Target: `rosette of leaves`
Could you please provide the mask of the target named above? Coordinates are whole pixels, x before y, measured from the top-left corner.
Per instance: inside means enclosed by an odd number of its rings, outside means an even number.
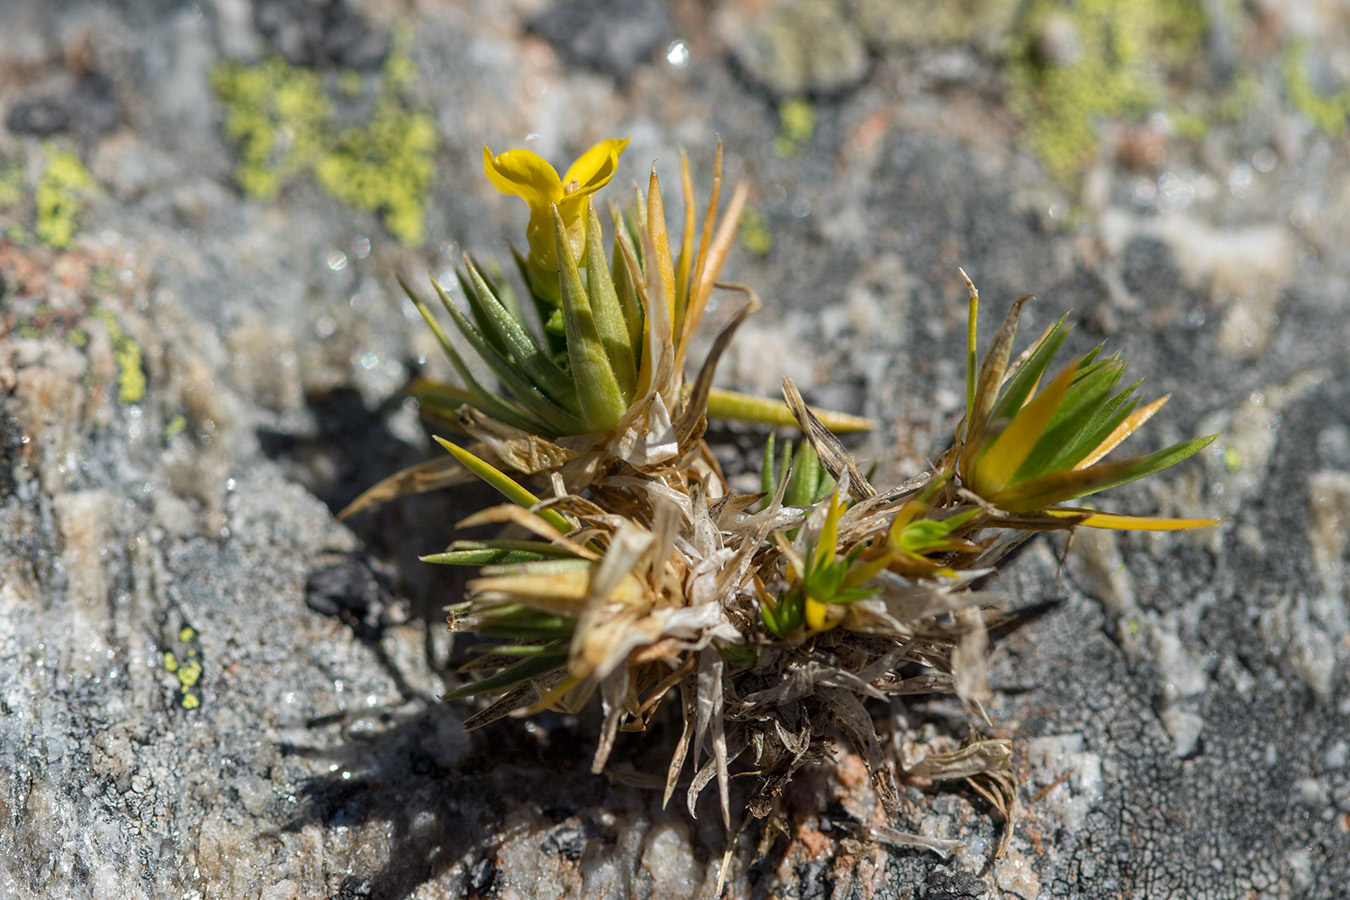
[[[1213,519],[1128,516],[1059,504],[1144,478],[1182,461],[1214,442],[1218,434],[1187,440],[1148,454],[1109,461],[1103,459],[1166,405],[1167,396],[1142,406],[1134,395],[1141,380],[1117,389],[1126,366],[1117,353],[1103,358],[1100,346],[1065,365],[1044,386],[1040,386],[1069,330],[1061,317],[1015,360],[1009,361],[1022,307],[1031,297],[1013,302],[976,373],[975,332],[978,313],[978,292],[962,271],[970,295],[967,389],[967,413],[960,436],[943,464],[956,475],[955,481],[999,522],[1023,528],[1063,528],[1077,525],[1124,530],[1176,530],[1217,524]]]
[[[746,191],[738,186],[719,220],[723,168],[720,142],[715,157],[711,196],[699,231],[688,161],[682,158],[684,220],[677,251],[667,227],[662,191],[655,168],[627,219],[612,206],[612,239],[608,251],[592,195],[611,179],[617,157],[628,141],[609,140],[590,148],[564,176],[529,151],[513,150],[494,157],[485,147],[485,170],[496,187],[524,198],[531,209],[527,255],[514,254],[532,307],[528,315],[505,283],[491,277],[472,259],[466,259],[457,280],[466,305],[461,309],[444,286],[432,279],[432,287],[456,332],[496,378],[496,386],[481,383],[432,310],[406,282],[400,282],[439,340],[461,383],[417,381],[412,391],[427,418],[454,426],[474,439],[473,452],[515,475],[540,476],[558,470],[570,486],[583,487],[608,470],[663,467],[691,456],[711,460],[699,443],[709,415],[779,425],[793,422],[783,404],[712,387],[715,367],[739,324],[760,305],[749,290],[717,281],[735,238]],[[443,457],[401,472],[370,489],[344,512],[346,516],[372,503],[461,481],[467,475],[455,459]],[[684,377],[688,350],[717,288],[740,290],[748,299],[717,335],[693,382]],[[869,420],[832,412],[825,417],[839,431],[871,428]]]

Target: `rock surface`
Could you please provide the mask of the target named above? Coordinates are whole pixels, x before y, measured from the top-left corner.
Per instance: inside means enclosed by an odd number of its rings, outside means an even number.
[[[455,520],[486,498],[472,491],[408,499],[339,525],[333,514],[370,482],[433,451],[401,389],[416,370],[444,371],[435,343],[396,295],[395,272],[445,274],[464,251],[502,259],[525,214],[481,178],[481,147],[528,146],[560,164],[603,136],[633,135],[617,181],[636,182],[654,159],[671,185],[681,145],[705,175],[719,134],[733,175],[754,187],[733,276],[766,299],[724,364],[725,383],[770,394],[788,373],[820,404],[874,415],[883,425],[858,451],[882,460],[878,480],[913,472],[946,441],[963,401],[964,265],[996,319],[1011,297],[1035,291],[1026,333],[1073,308],[1078,350],[1108,339],[1170,404],[1143,440],[1160,444],[1218,430],[1225,436],[1198,460],[1111,499],[1113,509],[1224,516],[1204,533],[1093,535],[1031,544],[1000,579],[1016,607],[1054,603],[994,647],[994,723],[1014,742],[1025,813],[1004,859],[992,860],[999,829],[974,794],[909,787],[896,828],[966,842],[952,858],[861,842],[860,826],[884,824],[851,753],[793,787],[787,832],[756,853],[756,828],[731,843],[730,897],[1335,898],[1350,884],[1350,363],[1350,256],[1347,25],[1332,6],[963,2],[957,18],[874,2],[650,4],[650,21],[625,11],[607,40],[607,3],[347,0],[132,0],[114,5],[7,0],[0,13],[0,677],[0,897],[712,897],[727,840],[710,808],[694,821],[641,786],[669,735],[626,736],[608,779],[587,773],[595,722],[554,716],[463,733],[463,709],[434,699],[456,678],[442,611],[460,584],[415,558],[445,546]],[[889,711],[908,730],[895,749],[907,761],[967,727],[955,709],[931,701]],[[223,64],[259,84],[254,106],[222,100]],[[752,441],[729,429],[717,436],[730,465]],[[812,53],[812,24],[829,22],[829,52]]]

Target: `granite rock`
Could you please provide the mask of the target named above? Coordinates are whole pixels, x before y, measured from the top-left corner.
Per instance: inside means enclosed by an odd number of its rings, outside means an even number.
[[[0,897],[713,897],[727,846],[729,897],[1335,898],[1350,884],[1350,431],[1347,217],[1346,84],[1327,61],[1349,36],[1322,7],[1203,5],[1206,37],[1183,66],[1164,42],[1134,84],[1166,83],[1139,107],[1107,107],[1088,124],[1091,154],[1066,176],[1028,148],[1064,119],[1025,103],[1027,28],[1002,2],[979,6],[967,29],[943,18],[882,34],[877,3],[725,4],[711,22],[699,3],[656,4],[617,88],[571,35],[537,37],[546,4],[135,0],[113,5],[9,0],[0,14],[0,450],[0,790]],[[446,374],[437,346],[398,297],[394,274],[446,274],[465,251],[501,260],[525,213],[481,178],[481,147],[528,146],[562,165],[596,139],[632,135],[617,181],[638,182],[655,158],[669,184],[681,145],[704,176],[720,134],[731,178],[749,180],[760,240],[744,240],[728,274],[765,298],[723,364],[726,384],[770,393],[787,373],[816,401],[875,416],[882,428],[855,446],[885,480],[913,472],[943,447],[963,407],[964,267],[980,286],[991,321],[1014,296],[1035,291],[1024,326],[1032,334],[1071,308],[1078,352],[1107,339],[1169,404],[1141,444],[1224,433],[1199,459],[1113,496],[1112,509],[1223,517],[1211,531],[1036,540],[1011,562],[995,586],[1031,616],[994,646],[992,721],[1013,743],[1025,811],[1003,859],[993,859],[1001,828],[973,793],[905,786],[903,813],[886,822],[851,752],[793,784],[784,835],[753,827],[730,841],[709,806],[694,820],[645,787],[671,734],[623,735],[606,777],[589,774],[597,712],[462,730],[466,707],[438,703],[459,659],[442,621],[463,583],[416,558],[450,541],[455,520],[490,498],[476,489],[410,498],[339,524],[334,513],[375,479],[433,453],[427,430],[400,392],[414,373]],[[353,210],[307,172],[287,173],[274,197],[248,196],[212,74],[227,59],[251,66],[271,51],[288,59],[283,88],[314,82],[333,103],[336,130],[366,127],[388,78],[401,79],[397,102],[432,124],[435,174],[421,246],[400,246],[376,211]],[[959,738],[970,725],[957,707],[930,699],[873,713],[895,724],[897,763]],[[882,824],[966,844],[951,857],[861,841],[864,826]],[[728,427],[713,433],[730,472],[745,474],[757,436]],[[813,128],[783,143],[779,103],[804,94]],[[1171,4],[1139,4],[1153,19],[1111,23],[1122,30],[1175,25]],[[296,123],[282,118],[261,133],[292,140]],[[810,47],[829,22],[831,53]],[[669,36],[685,53],[651,53]]]

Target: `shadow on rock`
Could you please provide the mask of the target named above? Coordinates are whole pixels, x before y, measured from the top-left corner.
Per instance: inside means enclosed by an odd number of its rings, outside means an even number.
[[[499,721],[471,734],[464,733],[455,707],[432,704],[368,737],[350,739],[334,749],[283,747],[284,753],[329,759],[334,771],[305,780],[299,787],[300,810],[283,828],[294,833],[317,824],[329,845],[347,841],[374,851],[364,856],[386,861],[374,871],[351,873],[338,887],[333,898],[401,898],[411,895],[420,885],[437,880],[467,896],[491,896],[507,876],[499,870],[505,844],[533,843],[539,874],[563,872],[586,880],[589,869],[623,855],[632,878],[641,878],[642,835],[659,823],[685,819],[678,795],[668,811],[660,811],[660,792],[638,789],[589,772],[594,732],[586,715],[576,718],[544,714],[536,728],[526,729],[519,721]],[[688,848],[700,868],[715,864],[721,850],[710,837],[721,829],[710,805]],[[532,875],[512,868],[512,880],[528,884]]]

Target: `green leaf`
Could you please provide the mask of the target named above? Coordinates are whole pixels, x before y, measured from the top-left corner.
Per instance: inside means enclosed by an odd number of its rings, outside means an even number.
[[[941,546],[953,530],[962,526],[981,511],[976,507],[942,520],[921,519],[910,522],[902,530],[900,538],[900,546],[903,551],[916,554],[921,554]]]
[[[761,491],[766,496],[766,500],[775,493],[778,483],[778,471],[775,460],[775,436],[772,432],[768,435],[763,451],[761,463]]]
[[[535,383],[510,359],[502,355],[483,336],[463,312],[442,293],[444,304],[456,325],[477,354],[488,366],[507,391],[535,417],[547,423],[547,429],[539,433],[545,436],[580,433],[588,430],[579,415],[560,406],[547,397]]]
[[[522,280],[527,285],[545,344],[551,357],[557,360],[566,359],[566,344],[564,332],[561,325],[559,302],[556,296],[558,289],[554,284],[552,293],[537,291],[527,258],[512,244],[511,251]],[[550,329],[547,324],[556,315],[558,319],[558,328]]]
[[[399,283],[433,332],[459,376],[473,397],[473,404],[494,418],[518,428],[535,433],[548,432],[549,426],[537,418],[502,401],[487,391],[475,379],[431,312],[401,276],[396,276]]]
[[[554,214],[563,314],[571,373],[576,387],[584,430],[590,432],[605,432],[614,427],[627,409],[599,333],[586,291],[561,216],[555,209]]]
[[[786,637],[787,632],[779,618],[777,613],[761,600],[759,607],[762,619],[766,627],[775,637],[782,638]]]
[[[1090,490],[1074,495],[1071,499],[1125,484],[1156,473],[1188,458],[1213,443],[1220,436],[1218,433],[1187,441],[1181,442],[1153,453],[1121,461],[1131,464],[1114,478],[1107,480]],[[1094,466],[1082,471],[1090,471],[1098,466]]]
[[[446,551],[419,557],[421,561],[438,564],[486,566],[501,564],[532,562],[547,558],[566,558],[572,555],[570,551],[542,541],[516,541],[510,540],[468,541],[455,541]]]
[[[623,312],[629,336],[629,343],[635,359],[640,359],[643,348],[645,318],[637,286],[643,277],[641,271],[634,272],[627,261],[640,258],[637,250],[633,245],[630,233],[616,204],[610,206],[614,229],[613,255],[611,263],[616,294]]]
[[[463,630],[472,630],[483,635],[500,639],[535,642],[546,641],[565,641],[571,638],[577,622],[564,616],[544,612],[518,603],[502,602],[481,603],[477,601],[467,601],[451,607],[451,618],[468,626]]]
[[[1101,443],[1110,434],[1133,413],[1140,400],[1131,396],[1142,382],[1136,381],[1097,405],[1088,421],[1080,425],[1077,432],[1044,467],[1041,474],[1052,471],[1075,468],[1081,464]]]
[[[1024,482],[985,498],[996,505],[1011,512],[1031,512],[1041,510],[1067,500],[1073,499],[1121,485],[1155,473],[1187,458],[1212,443],[1219,435],[1215,434],[1177,444],[1151,454],[1108,463],[1100,463],[1082,470],[1058,471]]]
[[[786,451],[784,462],[784,471],[788,479],[788,485],[785,491],[784,504],[791,506],[807,506],[816,503],[822,480],[825,476],[821,468],[817,454],[809,441],[803,440],[794,453],[790,470],[786,466]],[[784,450],[789,452],[792,448],[790,441]]]
[[[968,465],[979,448],[1008,365],[1022,307],[1031,298],[1028,294],[1014,301],[990,344],[969,397],[967,425],[963,463]],[[978,295],[971,284],[971,316],[968,354],[972,360],[969,364],[973,372],[974,337],[974,317],[978,302]]]
[[[421,561],[434,564],[481,566],[485,565],[536,561],[546,557],[535,552],[516,550],[474,549],[449,550],[419,557]]]
[[[1039,440],[1014,477],[1013,482],[1024,481],[1060,468],[1071,468],[1091,450],[1096,444],[1082,445],[1081,436],[1084,429],[1110,399],[1110,395],[1124,368],[1116,359],[1093,365],[1085,376],[1080,372],[1065,394]],[[1081,452],[1064,466],[1052,467],[1051,463],[1058,458],[1071,459],[1073,451],[1078,451],[1081,445]]]
[[[568,657],[567,651],[562,652],[544,653],[530,657],[496,674],[482,680],[466,684],[447,693],[441,699],[447,701],[457,700],[483,693],[504,691],[521,683],[541,676],[558,669],[565,667]]]
[[[752,666],[757,662],[758,654],[755,648],[747,645],[735,644],[724,646],[718,646],[717,649],[722,658],[734,667],[745,668]]]
[[[1072,383],[1077,370],[1077,362],[1068,365],[1051,383],[1021,408],[997,437],[984,449],[980,451],[968,487],[986,498],[1015,483],[1015,476],[1044,433],[1045,429]]]
[[[587,238],[586,279],[588,296],[598,335],[604,347],[620,391],[625,409],[635,398],[638,376],[636,361],[629,327],[604,255],[603,236],[593,202],[587,198]]]
[[[473,392],[455,385],[431,381],[419,378],[408,389],[408,394],[416,399],[423,413],[450,419],[454,419],[459,408],[465,404],[474,405],[479,399]]]
[[[461,464],[513,502],[527,509],[531,509],[540,503],[539,499],[500,470],[465,449],[438,436],[434,436],[435,440],[456,458]],[[550,509],[535,510],[534,514],[564,534],[570,533],[572,526],[560,513]]]
[[[727,419],[764,424],[781,427],[800,427],[791,411],[782,401],[769,398],[763,398],[724,389],[714,388],[710,391],[707,407],[708,418]],[[827,428],[837,433],[873,430],[876,426],[872,420],[842,412],[812,410]]]
[[[1072,328],[1066,325],[1067,313],[1046,333],[1014,376],[1007,382],[1003,393],[991,415],[994,420],[1011,419],[1022,407]]]
[[[576,391],[571,379],[536,342],[533,338],[496,298],[495,294],[472,261],[466,259],[467,283],[461,277],[461,283],[481,329],[503,356],[515,362],[523,373],[545,394],[563,409],[575,414],[578,410]],[[437,284],[444,303],[451,302]]]

